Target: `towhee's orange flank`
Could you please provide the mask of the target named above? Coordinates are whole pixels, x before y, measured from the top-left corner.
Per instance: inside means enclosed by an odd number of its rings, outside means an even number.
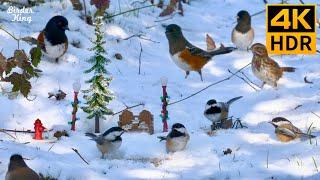
[[[193,45],[189,42],[186,39],[183,35],[181,29],[178,25],[174,24],[171,24],[166,27],[166,36],[168,40],[169,44],[169,51],[171,55],[172,59],[177,66],[186,72],[186,79],[190,72],[191,71],[195,71],[199,73],[201,78],[201,80],[203,80],[201,70],[205,64],[206,64],[211,60],[213,56],[221,54],[224,54],[232,52],[235,48],[233,47],[226,47],[222,46],[218,49],[209,52],[201,49]]]
[[[55,16],[50,19],[46,25],[46,26],[43,31],[41,31],[37,38],[38,42],[39,45],[42,50],[43,54],[50,58],[56,59],[56,63],[60,57],[64,55],[67,50],[68,46],[68,41],[67,37],[65,33],[65,30],[69,30],[68,23],[67,19],[65,17],[61,16]]]

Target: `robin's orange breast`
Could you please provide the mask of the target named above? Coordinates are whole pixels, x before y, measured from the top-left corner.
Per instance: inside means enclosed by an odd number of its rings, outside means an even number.
[[[190,66],[190,68],[194,71],[198,71],[202,69],[202,67],[209,61],[204,57],[202,57],[198,55],[192,55],[188,49],[186,49],[182,51],[179,56],[182,61]]]

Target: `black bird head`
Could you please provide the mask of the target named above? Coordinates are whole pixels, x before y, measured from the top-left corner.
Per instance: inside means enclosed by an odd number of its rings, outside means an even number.
[[[116,138],[121,136],[125,131],[125,130],[120,127],[111,127],[111,128],[104,132],[102,135],[103,136],[107,138],[112,140]]]
[[[169,40],[181,37],[182,35],[181,27],[175,24],[171,24],[166,27],[166,31],[165,33],[168,39]]]
[[[273,121],[268,122],[271,124],[276,128],[281,125],[286,124],[291,124],[291,122],[285,118],[281,117],[277,117],[273,119],[271,120]]]
[[[237,20],[238,24],[240,22],[244,22],[251,23],[251,18],[250,14],[246,11],[244,10],[242,10],[238,12],[237,16]]]
[[[68,20],[65,17],[61,16],[55,16],[51,18],[48,22],[45,29],[53,28],[58,30],[65,31],[65,30],[69,30],[68,24]]]
[[[67,41],[67,37],[65,33],[65,30],[69,30],[68,23],[67,19],[65,17],[61,16],[55,16],[49,20],[44,30],[44,34],[46,39],[53,45],[57,45],[68,42]]]
[[[212,100],[207,101],[207,105],[212,105],[217,104],[217,101],[214,99],[210,99]]]
[[[21,155],[17,154],[13,154],[10,158],[10,161],[8,169],[9,171],[13,170],[17,168],[23,167],[27,167],[27,166]]]
[[[182,133],[186,133],[186,129],[184,125],[180,123],[176,123],[172,125],[172,131],[177,131]]]
[[[246,11],[244,10],[242,10],[238,12],[237,17],[237,24],[235,28],[238,31],[244,33],[248,32],[251,28],[251,18],[250,14]]]

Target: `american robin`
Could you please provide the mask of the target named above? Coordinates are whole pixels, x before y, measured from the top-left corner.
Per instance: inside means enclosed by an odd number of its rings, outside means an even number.
[[[232,32],[231,39],[233,43],[238,49],[243,50],[248,50],[248,49],[252,43],[254,38],[254,31],[252,27],[251,26],[251,17],[247,11],[243,10],[242,10],[238,12],[237,17],[237,24],[233,30]]]
[[[21,155],[15,154],[10,157],[10,162],[8,168],[8,170],[5,177],[5,180],[40,180],[40,178],[38,174],[33,170],[27,166]]]
[[[87,133],[84,135],[91,137],[96,143],[96,145],[99,150],[102,154],[101,159],[105,158],[105,155],[116,151],[119,149],[122,143],[122,140],[121,135],[125,132],[124,129],[123,129],[119,127],[113,127],[109,129],[102,134],[98,135],[98,136],[92,133]]]
[[[207,101],[205,108],[204,115],[207,119],[211,121],[212,123],[211,129],[214,130],[218,128],[220,128],[218,124],[222,125],[221,124],[222,119],[223,120],[227,120],[229,111],[229,108],[232,103],[241,98],[243,97],[241,96],[233,98],[226,102],[218,102],[214,99]]]
[[[38,42],[38,44],[42,50],[43,54],[50,58],[52,58],[56,60],[56,62],[58,62],[59,58],[65,54],[68,48],[68,39],[65,33],[66,30],[69,30],[68,23],[67,19],[65,17],[61,16],[53,16],[48,22],[45,27],[43,31],[41,31],[37,38]]]
[[[166,142],[166,149],[167,153],[171,153],[184,150],[190,138],[190,137],[184,125],[180,123],[176,123],[172,125],[172,127],[171,132],[165,137],[159,136],[160,141],[165,140]]]
[[[294,126],[290,121],[285,118],[281,117],[277,117],[273,119],[272,120],[272,121],[268,123],[272,124],[275,128],[275,133],[276,135],[278,140],[282,142],[286,142],[299,138],[303,137],[308,138],[312,138],[317,137],[312,135],[303,133],[300,129]]]
[[[185,79],[189,75],[190,71],[195,71],[199,73],[202,81],[203,79],[201,70],[205,64],[207,64],[211,60],[213,56],[232,52],[236,48],[232,47],[226,47],[222,46],[215,50],[209,52],[201,49],[193,45],[189,42],[186,39],[183,35],[181,29],[177,24],[171,24],[166,27],[166,31],[165,33],[169,43],[169,51],[172,59],[177,66],[186,72]]]
[[[294,72],[296,68],[290,67],[280,67],[277,62],[276,62],[271,58],[268,55],[267,49],[264,45],[259,43],[256,43],[251,46],[250,50],[251,50],[253,54],[252,63],[252,70],[255,76],[259,79],[263,81],[262,88],[265,83],[274,87],[277,87],[277,82],[282,76],[284,71],[285,72]]]

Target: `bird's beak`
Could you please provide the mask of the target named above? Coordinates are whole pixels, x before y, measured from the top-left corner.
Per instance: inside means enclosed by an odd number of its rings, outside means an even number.
[[[63,29],[66,30],[70,30],[68,26],[64,26]]]
[[[268,122],[268,123],[274,126],[275,127],[277,126],[271,121]]]

